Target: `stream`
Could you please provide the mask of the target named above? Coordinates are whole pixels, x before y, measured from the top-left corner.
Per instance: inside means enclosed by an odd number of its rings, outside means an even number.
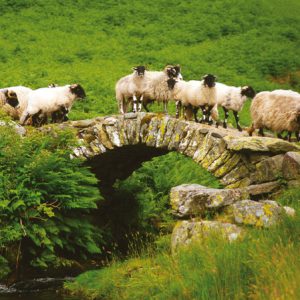
[[[72,278],[63,278],[59,279],[55,278],[41,278],[19,282],[9,287],[0,284],[0,300],[79,300],[81,299],[75,296],[65,295],[61,293],[63,282]]]

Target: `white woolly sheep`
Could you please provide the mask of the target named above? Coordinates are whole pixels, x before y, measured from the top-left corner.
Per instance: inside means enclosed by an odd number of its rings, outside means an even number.
[[[158,103],[163,102],[164,106],[164,112],[167,113],[167,109],[168,101],[173,99],[173,92],[168,83],[168,79],[180,80],[184,79],[181,74],[181,69],[179,65],[166,65],[163,71],[146,71],[145,75],[146,89],[144,90],[143,105],[144,109],[148,112],[149,111],[147,107],[148,104],[153,102],[156,100]]]
[[[197,112],[200,107],[203,113],[202,122],[207,121],[210,125],[212,122],[211,117],[211,113],[216,104],[216,96],[215,81],[216,77],[212,74],[208,74],[203,77],[203,81],[198,81],[194,80],[188,81],[180,80],[182,81],[177,81],[173,79],[169,79],[169,84],[172,89],[173,93],[174,100],[178,100],[177,105],[177,110],[176,115],[179,116],[179,112],[180,106],[187,107],[190,105],[194,108],[194,113],[195,121],[198,122],[197,116]]]
[[[239,123],[239,117],[238,112],[242,110],[244,104],[247,99],[247,97],[252,98],[255,96],[255,92],[253,88],[249,86],[239,87],[230,86],[220,83],[216,83],[215,87],[216,87],[217,104],[223,108],[225,116],[223,123],[223,127],[227,129],[227,123],[229,114],[229,110],[233,111],[233,115],[234,115],[237,127],[239,131],[243,131]]]
[[[115,86],[116,98],[118,102],[119,109],[119,113],[123,114],[127,112],[127,107],[129,102],[133,99],[133,111],[136,112],[141,110],[141,103],[143,99],[143,92],[145,88],[145,83],[144,79],[145,67],[143,66],[138,66],[133,68],[133,73],[119,79]],[[137,109],[137,102],[139,98],[139,106]]]
[[[24,125],[28,118],[32,116],[32,122],[34,126],[39,126],[39,117],[42,115],[46,116],[51,114],[60,110],[64,110],[65,113],[69,112],[73,104],[76,99],[81,99],[85,97],[85,92],[81,85],[76,84],[59,87],[47,88],[41,88],[33,91],[29,93],[28,98],[28,105],[26,109],[23,113],[20,120],[20,124]]]
[[[256,95],[252,102],[250,110],[252,119],[252,125],[248,131],[250,137],[255,129],[259,129],[259,134],[263,136],[263,129],[266,128],[275,132],[280,133],[283,131],[288,131],[288,140],[291,141],[291,136],[292,132],[298,132],[300,129],[300,94],[289,90],[277,90],[270,92],[261,92]]]

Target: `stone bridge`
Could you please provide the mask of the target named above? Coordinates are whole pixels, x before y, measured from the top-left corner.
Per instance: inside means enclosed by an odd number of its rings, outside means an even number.
[[[177,151],[190,158],[210,172],[227,188],[246,188],[253,197],[263,194],[272,193],[278,190],[282,184],[294,185],[300,183],[300,146],[276,138],[262,137],[248,137],[246,132],[241,133],[234,129],[225,129],[183,120],[160,114],[148,113],[130,113],[123,115],[116,115],[105,117],[99,117],[90,120],[76,121],[68,123],[78,131],[78,136],[82,142],[81,146],[74,151],[76,156],[83,156],[87,158],[90,164],[101,180],[106,180],[106,184],[113,184],[116,178],[126,178],[144,161],[148,160],[155,156],[162,155],[170,151]]]

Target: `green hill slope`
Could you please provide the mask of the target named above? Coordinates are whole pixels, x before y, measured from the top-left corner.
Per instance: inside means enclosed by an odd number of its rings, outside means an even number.
[[[87,89],[88,98],[86,102],[76,103],[70,118],[76,119],[92,117],[96,115],[117,112],[117,106],[114,97],[114,85],[118,78],[131,72],[131,67],[138,64],[145,64],[151,69],[161,69],[166,63],[178,63],[182,65],[182,72],[185,79],[197,79],[207,72],[216,74],[220,82],[236,85],[252,85],[256,90],[273,89],[278,87],[300,89],[300,58],[299,54],[300,38],[300,2],[296,0],[255,0],[249,1],[243,0],[185,1],[175,0],[171,2],[166,0],[140,1],[121,1],[53,0],[49,1],[37,0],[0,0],[0,36],[0,65],[1,71],[0,86],[16,85],[21,84],[35,88],[45,86],[53,82],[60,84],[79,82]]]

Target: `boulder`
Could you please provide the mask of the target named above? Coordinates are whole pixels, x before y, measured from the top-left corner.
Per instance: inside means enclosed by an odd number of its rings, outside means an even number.
[[[204,214],[209,210],[215,210],[221,207],[227,206],[235,202],[240,200],[249,198],[249,194],[247,193],[245,189],[221,189],[209,188],[196,184],[182,184],[184,185],[177,186],[171,189],[170,194],[170,198],[172,209],[175,215],[182,217],[193,216],[200,216]]]
[[[288,152],[284,155],[283,160],[283,164],[282,169],[284,178],[288,180],[297,179],[298,179],[300,183],[300,152]]]
[[[268,200],[261,201],[257,202],[252,200],[245,200],[234,203],[232,206],[232,212],[234,220],[237,224],[252,225],[258,227],[269,227],[279,222],[284,212],[284,208],[274,201]]]
[[[202,242],[204,239],[212,234],[219,234],[230,241],[236,240],[242,233],[242,229],[236,225],[228,223],[224,223],[217,221],[209,221],[199,220],[193,219],[195,220],[183,221],[179,221],[176,225],[172,233],[171,244],[171,249],[174,254],[180,247],[188,245],[193,242]]]

